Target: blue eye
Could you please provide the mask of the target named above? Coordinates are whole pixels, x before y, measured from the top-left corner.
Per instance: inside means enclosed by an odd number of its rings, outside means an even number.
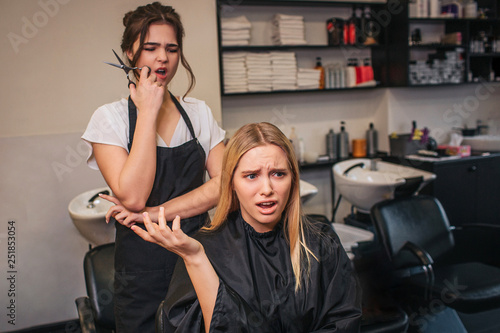
[[[258,176],[255,174],[251,174],[244,176],[249,179],[254,179]]]
[[[287,174],[284,172],[275,172],[274,174],[275,176],[280,178],[285,176]]]

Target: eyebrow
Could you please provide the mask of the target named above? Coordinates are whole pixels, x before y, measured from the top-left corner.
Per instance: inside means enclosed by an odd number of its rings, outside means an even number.
[[[257,170],[244,170],[240,172],[243,174],[253,174],[258,173],[262,170],[259,169],[255,169]]]
[[[161,46],[161,44],[156,42],[146,42],[145,41],[144,46],[148,45],[153,46]],[[170,43],[165,46],[167,47],[178,47],[178,44],[172,43]]]
[[[240,172],[243,174],[253,174],[261,172],[261,169],[257,169],[255,170],[244,170]],[[290,170],[286,168],[274,168],[269,171],[274,172],[287,172]]]

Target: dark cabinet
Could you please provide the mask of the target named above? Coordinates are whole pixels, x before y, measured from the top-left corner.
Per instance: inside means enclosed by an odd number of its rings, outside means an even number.
[[[452,160],[433,162],[424,162],[412,160],[404,160],[404,164],[435,173],[437,178],[419,193],[432,195],[438,198],[442,204],[452,225],[459,225],[471,223],[500,224],[500,154],[464,158],[457,160]]]

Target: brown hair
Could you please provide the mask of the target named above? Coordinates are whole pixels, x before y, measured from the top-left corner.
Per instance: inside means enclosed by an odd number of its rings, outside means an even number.
[[[277,145],[285,152],[292,177],[292,186],[288,200],[283,213],[283,217],[285,234],[290,245],[290,254],[294,275],[296,279],[295,290],[299,289],[302,282],[302,272],[305,271],[308,277],[310,269],[310,256],[315,257],[307,246],[305,238],[305,228],[308,223],[302,211],[300,198],[299,169],[296,157],[290,140],[275,126],[269,123],[263,122],[244,125],[234,135],[227,144],[223,158],[223,167],[221,179],[220,199],[212,222],[205,230],[216,230],[226,223],[227,218],[230,213],[240,208],[239,200],[233,188],[233,179],[234,173],[242,156],[251,149],[269,144]]]
[[[132,52],[135,41],[139,38],[139,46],[138,50],[134,55],[133,59],[129,60],[130,66],[134,67],[141,54],[145,39],[151,25],[157,23],[164,23],[172,26],[175,32],[180,54],[181,63],[188,73],[189,85],[184,97],[193,89],[196,81],[192,70],[183,53],[183,38],[185,34],[184,29],[179,14],[170,6],[163,6],[160,2],[155,2],[144,6],[140,6],[136,9],[125,14],[123,21],[125,28],[122,38],[121,47],[123,53]]]

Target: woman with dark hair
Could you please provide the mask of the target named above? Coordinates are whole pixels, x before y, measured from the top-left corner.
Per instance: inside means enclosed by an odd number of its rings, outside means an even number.
[[[134,72],[135,83],[129,85],[130,97],[101,107],[95,111],[82,138],[89,144],[91,151],[88,163],[91,167],[99,169],[115,197],[102,196],[117,204],[108,211],[106,218],[116,223],[115,278],[115,309],[117,332],[154,332],[154,316],[161,301],[166,293],[177,256],[157,245],[146,242],[130,230],[130,226],[138,224],[144,228],[142,212],[147,211],[155,221],[160,205],[164,210],[166,219],[170,221],[177,215],[183,216],[182,230],[190,236],[207,223],[207,211],[216,205],[218,199],[222,156],[224,149],[223,141],[225,133],[216,123],[208,106],[202,101],[186,96],[194,86],[195,78],[183,53],[184,30],[179,16],[172,7],[155,2],[138,8],[126,14],[123,20],[125,27],[121,47],[131,67],[143,68]],[[175,75],[179,62],[186,70],[189,77],[189,86],[184,96],[180,99],[169,92],[168,86]],[[211,179],[204,183],[205,170]]]
[[[161,209],[158,224],[153,223],[144,212],[146,231],[136,226],[131,228],[145,240],[158,244],[178,254],[183,260],[178,260],[161,314],[165,332],[296,332],[358,332],[361,316],[360,291],[349,260],[336,234],[330,226],[308,220],[302,213],[299,190],[299,174],[297,160],[290,142],[278,128],[268,123],[243,125],[229,141],[224,154],[220,193],[221,197],[212,223],[191,238],[182,231],[179,217],[175,218],[171,228],[167,226]]]

